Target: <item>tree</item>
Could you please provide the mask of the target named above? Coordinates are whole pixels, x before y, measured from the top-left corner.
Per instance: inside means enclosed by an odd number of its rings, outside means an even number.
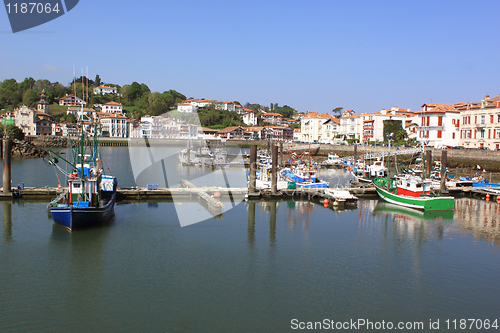
[[[18,127],[14,125],[7,125],[5,129],[5,131],[6,135],[10,137],[11,139],[22,140],[24,139],[24,134],[22,130]],[[2,128],[2,132],[3,134],[3,130]]]
[[[97,73],[94,81],[94,86],[100,86],[101,84],[101,80],[99,75]]]
[[[34,104],[38,101],[40,97],[34,90],[30,89],[26,91],[23,96],[23,104],[29,107],[33,107]]]
[[[383,128],[384,140],[397,140],[397,135],[401,136],[402,131],[407,132],[403,129],[402,125],[402,121],[400,120],[392,120],[388,119],[390,120],[384,120],[383,123]]]
[[[342,113],[343,109],[342,107],[338,107],[334,109],[333,108],[332,112],[335,116],[336,113],[338,118]]]

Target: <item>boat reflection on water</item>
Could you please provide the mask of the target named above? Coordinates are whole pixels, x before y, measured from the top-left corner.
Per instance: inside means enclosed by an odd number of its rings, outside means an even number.
[[[454,217],[454,211],[447,210],[445,211],[422,211],[410,208],[381,201],[379,201],[375,207],[373,211],[373,215],[391,215],[398,219],[420,221],[425,221],[448,220],[452,221]]]

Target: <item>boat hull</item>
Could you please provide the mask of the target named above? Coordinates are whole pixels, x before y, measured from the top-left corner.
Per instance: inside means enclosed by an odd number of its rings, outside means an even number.
[[[112,195],[109,201],[103,207],[85,207],[65,206],[51,207],[50,212],[54,223],[69,229],[70,230],[94,226],[108,222],[114,216],[114,207],[116,199],[116,192],[112,194]]]
[[[402,206],[426,211],[449,210],[453,210],[455,207],[455,201],[453,197],[413,197],[394,194],[379,186],[374,184],[378,195],[383,199],[388,202]]]

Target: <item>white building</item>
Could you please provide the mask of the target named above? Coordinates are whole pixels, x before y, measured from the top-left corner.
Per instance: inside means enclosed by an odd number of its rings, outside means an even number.
[[[159,139],[164,138],[164,133],[163,122],[165,118],[158,116],[145,116],[141,118],[142,133],[140,137],[145,138]]]
[[[69,106],[67,110],[67,114],[73,114],[78,120],[80,115],[86,116],[90,118],[92,118],[95,112],[95,110],[91,108],[85,108],[74,106]]]
[[[98,86],[100,87],[95,87],[93,90],[95,95],[96,94],[102,95],[111,94],[117,94],[117,89],[116,87],[104,86]]]
[[[372,141],[378,142],[379,141],[385,141],[389,138],[384,138],[384,120],[396,120],[401,121],[401,126],[404,130],[407,118],[414,116],[414,113],[408,109],[407,110],[396,107],[393,107],[389,110],[383,108],[380,112],[372,113],[364,113],[360,115],[363,126],[362,129],[362,134],[361,141],[365,143]]]
[[[332,115],[327,114],[323,114],[313,111],[308,113],[301,118],[301,141],[306,142],[330,143],[334,141],[335,138],[339,132],[340,128],[340,120]]]
[[[64,106],[79,106],[84,105],[84,106],[88,103],[84,101],[84,100],[73,94],[69,95],[68,94],[64,97],[59,99],[59,105]]]
[[[98,118],[101,126],[101,132],[103,136],[115,138],[128,138],[128,127],[127,118],[120,114],[114,113],[116,114],[104,113],[97,113]]]
[[[123,114],[123,105],[119,103],[113,101],[109,101],[111,102],[106,103],[101,107],[101,111],[105,113],[112,113]]]
[[[491,149],[500,149],[500,95],[494,98],[490,98],[487,94],[479,103],[467,103],[456,108],[460,110],[460,145],[472,148],[479,148],[483,147]]]
[[[36,123],[35,123],[38,119],[35,110],[29,108],[25,105],[22,105],[21,107],[14,109],[15,126],[20,127],[24,134],[28,136],[32,135],[36,135]]]
[[[257,118],[255,114],[252,110],[247,109],[243,109],[248,111],[240,115],[241,119],[242,118],[243,123],[249,126],[256,126],[257,124]]]
[[[460,116],[460,111],[456,109],[455,105],[449,104],[439,104],[427,103],[422,105],[423,109],[417,112],[418,118],[417,122],[418,126],[417,131],[417,140],[429,146],[439,147],[444,146],[457,146],[460,142],[460,130],[459,126]]]
[[[363,128],[362,124],[362,119],[360,115],[349,115],[351,116],[340,117],[340,126],[339,135],[346,139],[361,139],[362,135]]]
[[[185,113],[193,113],[197,112],[197,107],[195,104],[187,103],[181,103],[183,104],[178,104],[177,109],[177,111]]]
[[[215,104],[215,108],[219,110],[231,111],[235,111],[235,103],[228,101],[217,101],[213,104]]]

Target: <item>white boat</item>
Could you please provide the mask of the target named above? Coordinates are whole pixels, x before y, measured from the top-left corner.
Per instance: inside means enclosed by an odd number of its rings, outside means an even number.
[[[261,166],[256,172],[256,189],[271,189],[272,181],[271,171],[271,167],[270,165],[268,166]],[[279,173],[277,171],[277,178],[278,176],[277,185],[277,189],[279,190],[283,190],[288,188],[288,181],[283,179]]]
[[[340,189],[331,189],[329,188],[325,190],[325,195],[329,196],[330,198],[335,200],[338,201],[343,201],[348,204],[357,204],[358,198],[350,193],[349,191]]]
[[[328,159],[323,162],[322,165],[329,166],[341,166],[343,165],[343,161],[340,158],[336,153],[329,153],[328,155]]]

